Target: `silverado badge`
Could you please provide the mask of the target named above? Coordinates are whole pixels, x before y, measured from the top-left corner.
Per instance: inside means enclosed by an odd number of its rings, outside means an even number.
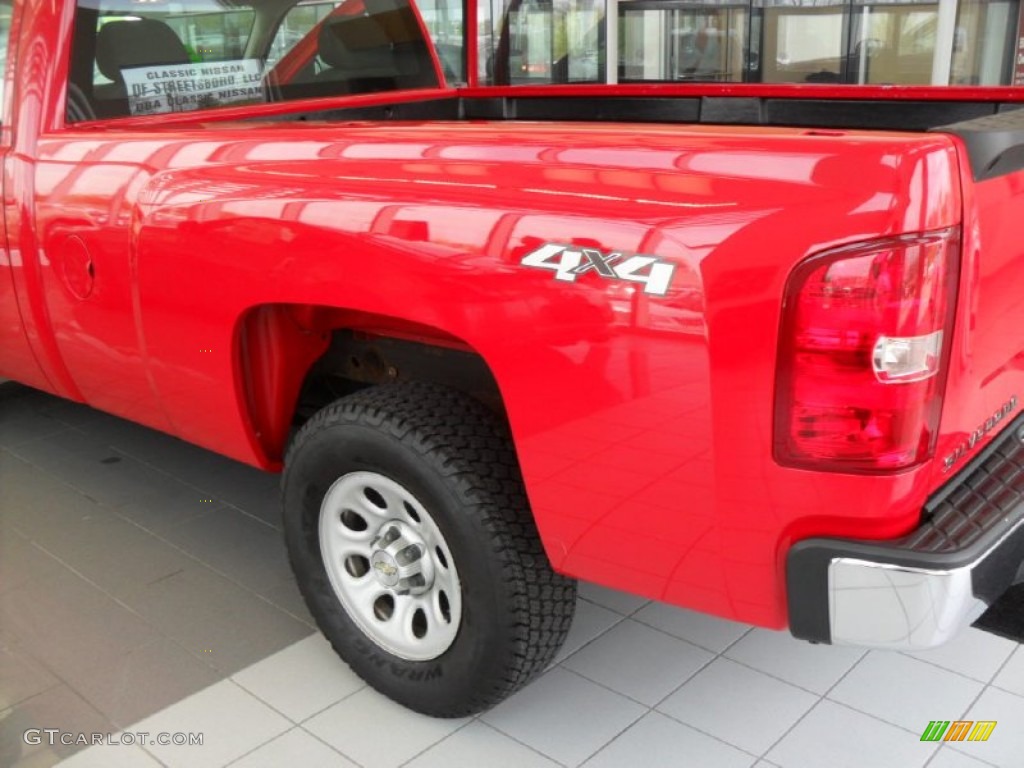
[[[986,435],[992,431],[1015,410],[1018,402],[1017,397],[1013,396],[1003,406],[990,416],[966,438],[960,442],[952,453],[945,457],[943,464],[943,472],[947,472],[961,459]]]

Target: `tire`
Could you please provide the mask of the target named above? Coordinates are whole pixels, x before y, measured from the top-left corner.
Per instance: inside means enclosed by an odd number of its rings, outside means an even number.
[[[552,661],[571,625],[576,595],[575,581],[554,573],[543,550],[529,508],[510,437],[503,423],[476,401],[455,391],[415,383],[374,387],[341,399],[318,412],[297,434],[287,454],[283,485],[284,527],[290,561],[307,605],[336,652],[372,687],[412,710],[437,717],[461,717],[487,710],[529,682]]]

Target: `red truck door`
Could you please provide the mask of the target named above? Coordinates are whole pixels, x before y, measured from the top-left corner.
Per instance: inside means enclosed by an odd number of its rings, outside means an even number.
[[[208,243],[189,235],[233,200],[253,194],[245,179],[223,175],[261,141],[257,132],[238,145],[228,142],[216,123],[188,124],[180,118],[201,110],[258,110],[275,101],[441,89],[440,66],[415,8],[406,0],[385,0],[368,4],[365,14],[335,13],[333,4],[323,2],[326,24],[312,24],[305,13],[297,14],[315,48],[287,82],[270,82],[272,35],[281,18],[268,3],[139,7],[129,0],[77,0],[51,9],[38,0],[23,0],[34,5],[26,19],[34,45],[61,40],[62,50],[39,52],[48,67],[20,68],[22,79],[33,81],[35,93],[46,94],[26,134],[16,136],[12,178],[20,206],[8,229],[32,265],[29,287],[38,334],[50,333],[49,357],[67,371],[65,392],[103,410],[196,440],[215,430],[209,425],[240,406],[234,388],[223,392],[227,405],[208,396],[213,382],[232,380],[234,320],[224,296],[204,297],[190,287],[200,264],[211,262],[232,270],[244,263],[244,254],[210,253]],[[170,232],[173,240],[172,252],[154,257],[153,239]],[[200,40],[191,33],[202,24],[223,32]],[[197,390],[207,410],[197,410]],[[367,39],[367,23],[377,34]]]
[[[25,333],[22,312],[15,290],[13,270],[14,251],[9,248],[5,215],[0,215],[0,378],[12,378],[41,389],[52,390],[52,386],[35,359]],[[12,146],[13,132],[13,112],[14,56],[15,50],[13,30],[15,15],[13,0],[0,0],[0,174],[0,187],[4,192],[0,214],[16,210],[13,200],[9,198],[8,157]]]
[[[14,75],[7,81],[17,93],[7,95],[6,109],[13,118],[4,177],[6,237],[13,255],[10,273],[28,343],[53,392],[161,427],[161,420],[147,417],[156,408],[155,397],[147,385],[132,320],[127,253],[105,274],[101,289],[97,290],[94,236],[108,227],[129,231],[127,222],[109,220],[113,209],[104,193],[109,184],[85,186],[83,181],[95,180],[96,163],[90,161],[95,141],[72,137],[48,138],[61,133],[65,103],[63,88],[53,86],[64,82],[66,58],[56,48],[68,9],[65,3],[46,3],[35,0],[14,0],[18,30],[12,40]],[[38,383],[18,370],[15,377],[28,383]],[[124,396],[130,396],[131,407],[125,407]]]

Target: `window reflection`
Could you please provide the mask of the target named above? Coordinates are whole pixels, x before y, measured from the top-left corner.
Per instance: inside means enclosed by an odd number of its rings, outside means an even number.
[[[690,4],[685,5],[647,0],[635,0],[619,4],[619,79],[623,82],[639,80],[684,81],[743,81],[745,70],[757,62],[749,57],[749,7],[747,3],[715,6]]]
[[[5,94],[5,82],[7,77],[6,68],[8,60],[8,40],[10,32],[13,11],[12,4],[13,0],[0,0],[0,62],[4,62],[0,65],[0,109],[3,106]]]
[[[603,82],[605,69],[605,4],[603,0],[511,0],[503,7],[493,0],[488,15],[495,23],[492,41],[494,52],[487,60],[485,76],[493,82],[500,84],[533,84],[587,82]]]
[[[1007,85],[1015,81],[1014,64],[1018,54],[1019,0],[955,0],[951,2],[895,0],[617,0],[613,19],[605,16],[606,3],[599,0],[486,0],[481,7],[482,26],[480,33],[484,81],[500,84],[606,82],[605,39],[614,41],[611,75],[621,82],[740,82],[944,85]]]

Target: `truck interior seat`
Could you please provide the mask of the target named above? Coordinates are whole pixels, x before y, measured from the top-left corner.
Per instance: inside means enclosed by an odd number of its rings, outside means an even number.
[[[150,66],[188,64],[191,60],[184,45],[173,30],[163,22],[151,19],[142,19],[133,21],[121,20],[108,22],[99,29],[96,40],[96,64],[103,76],[114,82],[95,86],[93,94],[97,114],[103,118],[129,114],[127,89],[122,74],[123,70]]]
[[[344,92],[356,93],[430,87],[438,84],[433,62],[419,25],[410,6],[400,0],[365,0],[367,15],[337,17],[324,23],[319,33],[318,44],[319,58],[328,67],[314,76],[314,82],[344,82]]]

